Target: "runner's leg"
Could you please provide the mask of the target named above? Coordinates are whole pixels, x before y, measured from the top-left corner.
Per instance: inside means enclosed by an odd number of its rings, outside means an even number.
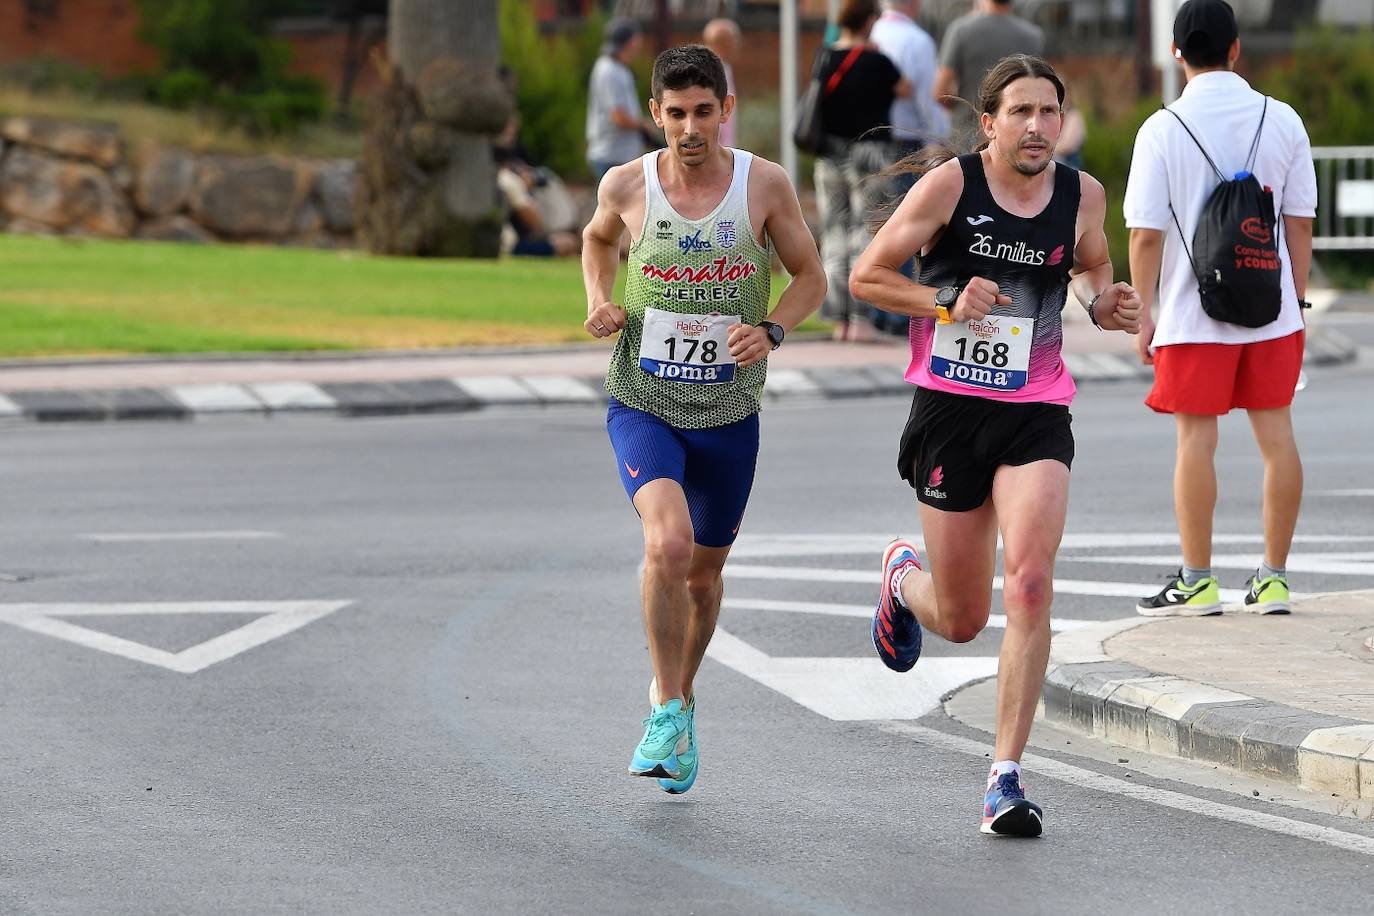
[[[1045,674],[1050,648],[1050,615],[1055,557],[1062,537],[1067,508],[1070,469],[1058,460],[1041,460],[1018,466],[1002,466],[995,475],[992,499],[1002,526],[1004,578],[1003,603],[1008,621],[999,658],[997,728],[994,759],[1019,761],[1026,745]]]
[[[713,548],[699,545],[695,545],[687,577],[688,604],[689,608],[684,647],[681,695],[688,700],[693,696],[693,683],[715,629],[723,595],[722,571],[731,547]]]
[[[1249,411],[1250,422],[1264,462],[1265,469],[1263,485],[1263,517],[1265,541],[1265,562],[1274,569],[1285,568],[1298,517],[1303,487],[1303,470],[1292,427],[1290,406],[1274,409]]]
[[[662,704],[676,697],[686,703],[686,697],[679,692],[684,681],[689,609],[687,581],[694,550],[692,522],[682,487],[675,480],[660,478],[641,486],[634,497],[634,504],[642,519],[645,551],[641,593],[643,613],[651,660]]]
[[[1184,565],[1196,569],[1210,569],[1211,561],[1213,516],[1217,497],[1217,487],[1214,460],[1218,439],[1217,416],[1176,413],[1175,417],[1177,428],[1177,453],[1174,480],[1174,499]]]
[[[953,642],[969,642],[986,626],[991,604],[992,580],[995,570],[997,533],[997,515],[991,497],[979,508],[965,512],[945,512],[924,504],[920,505],[927,569],[910,572],[901,583],[902,600],[922,626]]]

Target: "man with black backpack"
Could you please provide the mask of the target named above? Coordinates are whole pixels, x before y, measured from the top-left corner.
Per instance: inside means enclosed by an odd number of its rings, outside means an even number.
[[[1136,138],[1124,207],[1130,238],[1131,279],[1143,302],[1137,346],[1142,362],[1155,365],[1155,383],[1145,403],[1155,411],[1176,416],[1177,438],[1174,496],[1184,566],[1157,595],[1141,600],[1136,609],[1144,616],[1207,616],[1221,613],[1218,583],[1211,570],[1212,524],[1217,494],[1214,457],[1218,439],[1217,417],[1235,408],[1246,409],[1265,465],[1263,492],[1264,557],[1248,584],[1243,610],[1255,613],[1289,613],[1289,594],[1285,566],[1301,501],[1303,474],[1289,413],[1303,358],[1305,298],[1318,186],[1304,122],[1289,105],[1256,92],[1233,70],[1241,49],[1234,12],[1223,0],[1188,0],[1179,10],[1173,26],[1173,52],[1184,68],[1188,83],[1179,100],[1144,122]]]

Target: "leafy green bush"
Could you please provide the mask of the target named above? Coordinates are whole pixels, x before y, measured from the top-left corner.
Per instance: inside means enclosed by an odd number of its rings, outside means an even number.
[[[1368,29],[1342,32],[1330,27],[1303,33],[1298,39],[1297,51],[1291,61],[1263,72],[1256,81],[1258,89],[1290,103],[1303,118],[1313,146],[1374,146],[1374,124],[1369,115],[1374,109],[1374,32]],[[1365,251],[1326,251],[1317,253],[1316,260],[1325,273],[1327,282],[1339,287],[1357,288],[1374,286],[1374,259]]]
[[[501,0],[499,13],[503,61],[515,75],[517,104],[522,122],[521,139],[537,162],[566,177],[586,176],[585,131],[588,79],[599,49],[604,21],[600,15],[591,16],[578,32],[560,35],[543,35],[528,0]]]
[[[272,0],[137,0],[142,22],[141,36],[160,53],[162,72],[152,81],[151,99],[172,108],[208,108],[219,112],[225,119],[254,133],[275,134],[287,132],[306,122],[320,120],[325,110],[325,88],[317,79],[287,75],[292,53],[288,44],[267,34],[271,15],[282,11]]]
[[[214,87],[209,77],[197,70],[186,68],[180,68],[170,72],[156,80],[152,88],[153,97],[158,104],[180,110],[202,106],[208,103],[214,95]]]
[[[1374,145],[1374,128],[1369,113],[1374,110],[1374,32],[1368,29],[1341,32],[1329,27],[1300,34],[1294,57],[1285,64],[1265,70],[1256,81],[1256,88],[1291,104],[1303,118],[1313,145]]]

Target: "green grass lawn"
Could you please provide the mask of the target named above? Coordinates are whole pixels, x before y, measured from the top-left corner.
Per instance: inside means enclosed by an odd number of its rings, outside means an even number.
[[[0,357],[369,349],[412,349],[463,346],[541,344],[588,340],[581,326],[586,311],[579,264],[574,260],[509,259],[496,262],[381,258],[354,252],[332,252],[240,245],[193,246],[164,243],[53,239],[0,235]],[[775,302],[785,282],[779,277],[772,286]],[[623,269],[616,293],[623,289]]]

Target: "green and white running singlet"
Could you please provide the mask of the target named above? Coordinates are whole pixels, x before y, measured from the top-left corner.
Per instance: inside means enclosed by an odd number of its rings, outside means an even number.
[[[728,326],[738,323],[754,324],[766,317],[770,299],[772,250],[758,242],[749,217],[747,189],[752,153],[733,149],[734,169],[730,187],[713,213],[692,221],[676,213],[659,183],[656,151],[641,159],[645,182],[645,216],[640,236],[629,252],[625,307],[627,319],[611,358],[605,389],[622,404],[653,414],[680,429],[700,429],[728,425],[758,412],[766,374],[766,359],[740,371],[728,351]]]

